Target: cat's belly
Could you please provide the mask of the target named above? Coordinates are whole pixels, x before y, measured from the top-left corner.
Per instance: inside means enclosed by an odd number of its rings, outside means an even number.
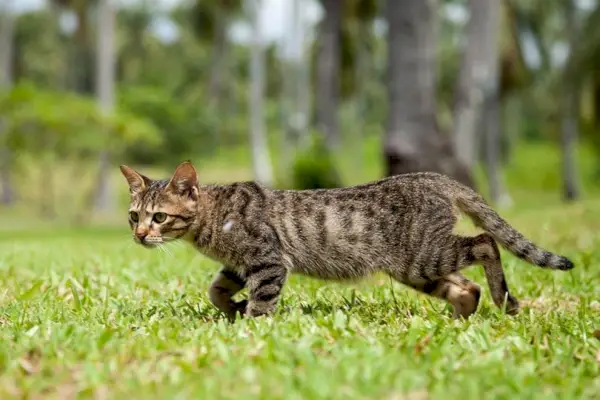
[[[348,259],[344,257],[335,258],[331,257],[312,257],[304,259],[295,259],[291,269],[293,273],[304,275],[326,280],[353,280],[361,278],[371,274],[377,269],[375,264],[356,259]]]
[[[204,256],[224,266],[227,266],[233,268],[241,268],[243,264],[239,258],[235,257],[233,253],[220,251],[216,249],[208,247],[201,247],[197,245],[194,245],[194,248]]]

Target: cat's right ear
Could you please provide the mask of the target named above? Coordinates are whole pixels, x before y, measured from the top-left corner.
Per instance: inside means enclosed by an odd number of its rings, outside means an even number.
[[[140,174],[131,168],[125,165],[121,165],[120,170],[127,180],[130,189],[130,193],[133,195],[138,194],[142,192],[147,188],[151,181],[150,179]]]

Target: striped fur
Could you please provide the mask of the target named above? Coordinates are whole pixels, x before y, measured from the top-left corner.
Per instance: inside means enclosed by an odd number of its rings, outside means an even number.
[[[467,317],[477,310],[481,288],[461,274],[460,270],[475,264],[483,265],[493,301],[514,315],[519,309],[518,301],[510,294],[502,266],[497,242],[526,261],[542,267],[564,270],[574,267],[568,259],[543,250],[524,237],[493,211],[477,193],[447,177],[434,173],[415,173],[396,176],[353,187],[323,190],[294,191],[269,189],[254,182],[240,182],[227,185],[199,185],[194,167],[186,161],[179,166],[170,180],[151,180],[124,166],[120,167],[131,188],[130,212],[137,213],[138,222],[129,220],[136,240],[149,248],[169,240],[182,238],[191,242],[199,251],[225,265],[211,286],[209,296],[215,306],[233,318],[237,312],[250,316],[269,314],[274,311],[287,277],[294,272],[323,279],[344,280],[357,279],[381,270],[397,281],[422,292],[451,302],[456,317]],[[454,231],[459,211],[467,215],[486,232],[473,237],[459,236]],[[231,299],[245,287],[249,293],[248,301],[236,302]],[[169,216],[159,224],[152,217],[161,212]]]

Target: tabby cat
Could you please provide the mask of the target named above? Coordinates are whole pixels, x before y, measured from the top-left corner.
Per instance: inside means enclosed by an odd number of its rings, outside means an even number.
[[[483,265],[493,301],[512,315],[519,311],[519,302],[510,293],[504,275],[497,242],[521,259],[543,268],[570,270],[574,265],[570,260],[542,249],[524,237],[499,216],[476,192],[443,175],[425,172],[394,176],[354,187],[300,191],[271,189],[254,182],[243,182],[224,185],[203,185],[198,183],[196,168],[189,162],[182,162],[169,180],[152,180],[124,165],[120,168],[128,182],[131,195],[129,222],[136,242],[148,248],[179,239],[189,241],[203,254],[221,263],[223,267],[210,287],[209,296],[212,303],[232,319],[238,313],[253,317],[273,313],[288,274],[299,273],[323,279],[346,280],[357,279],[381,270],[397,281],[424,293],[447,300],[453,307],[455,318],[468,317],[476,311],[480,297],[480,287],[462,275],[459,271],[474,264]],[[470,237],[459,235],[454,230],[459,212],[466,215],[486,233]],[[236,302],[231,298],[244,288],[248,289],[250,299]]]

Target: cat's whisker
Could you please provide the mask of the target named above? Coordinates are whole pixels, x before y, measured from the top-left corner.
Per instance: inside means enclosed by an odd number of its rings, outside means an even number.
[[[166,254],[173,258],[173,254],[167,249],[163,243],[158,243],[158,247]]]
[[[156,244],[156,246],[159,250],[160,252],[165,253],[165,251],[161,244]]]

